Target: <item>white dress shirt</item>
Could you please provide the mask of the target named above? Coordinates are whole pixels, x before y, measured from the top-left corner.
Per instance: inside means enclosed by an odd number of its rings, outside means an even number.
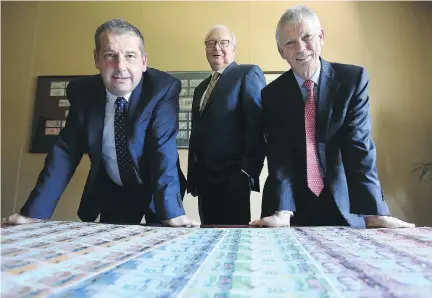
[[[117,97],[106,90],[107,98],[106,102],[104,124],[102,144],[102,155],[106,172],[109,177],[114,183],[118,185],[122,185],[122,184],[119,172],[116,153],[114,123],[115,116],[116,102]],[[122,97],[128,102],[132,92],[130,92]],[[136,175],[139,183],[142,184],[142,182],[135,169]]]

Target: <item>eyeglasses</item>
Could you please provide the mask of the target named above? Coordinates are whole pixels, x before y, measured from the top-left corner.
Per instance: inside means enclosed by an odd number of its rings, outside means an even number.
[[[217,45],[215,44],[219,44],[220,47],[228,47],[231,42],[230,40],[221,40],[217,41],[213,40],[207,40],[209,41],[205,41],[206,48],[213,48]]]

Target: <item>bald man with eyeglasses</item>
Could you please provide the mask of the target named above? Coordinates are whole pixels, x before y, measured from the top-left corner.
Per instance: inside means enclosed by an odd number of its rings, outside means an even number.
[[[250,220],[250,191],[259,191],[259,176],[263,167],[264,155],[264,139],[261,130],[261,89],[266,85],[263,71],[256,65],[239,65],[234,60],[236,49],[236,37],[226,26],[218,25],[211,28],[205,38],[205,50],[207,59],[212,70],[212,75],[195,88],[192,110],[192,131],[190,139],[188,169],[188,191],[194,196],[198,196],[199,211],[202,225],[247,225]]]

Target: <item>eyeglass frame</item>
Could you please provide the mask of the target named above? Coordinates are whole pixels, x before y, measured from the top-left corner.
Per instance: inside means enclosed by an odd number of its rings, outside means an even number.
[[[216,47],[216,46],[218,43],[221,48],[226,48],[231,44],[235,45],[234,44],[231,40],[224,39],[222,40],[217,40],[219,41],[213,40],[209,40],[205,41],[205,44],[206,48],[210,49]],[[209,42],[213,42],[216,43],[212,46],[208,46],[207,43]],[[222,42],[225,42],[225,41],[227,42],[226,46],[224,46],[220,43]]]

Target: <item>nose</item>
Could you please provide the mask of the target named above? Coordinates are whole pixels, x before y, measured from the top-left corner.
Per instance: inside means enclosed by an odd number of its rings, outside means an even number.
[[[218,41],[215,45],[214,49],[217,51],[219,51],[223,48],[221,47],[219,42]]]
[[[127,62],[125,57],[121,56],[119,56],[117,62],[117,69],[120,71],[126,70],[126,68]]]
[[[306,49],[306,44],[302,39],[298,39],[300,40],[296,43],[296,50],[299,52],[301,52]]]

